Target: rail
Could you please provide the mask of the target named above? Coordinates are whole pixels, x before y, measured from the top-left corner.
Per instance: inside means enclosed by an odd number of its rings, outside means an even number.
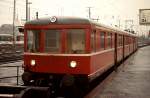
[[[17,85],[19,84],[19,76],[20,78],[19,73],[19,67],[22,67],[18,65],[18,66],[13,66],[3,65],[1,66],[0,64],[0,69],[3,68],[10,68],[14,67],[12,68],[16,67],[16,69],[17,71],[15,76],[6,76],[0,77],[0,79],[12,78],[16,77]]]

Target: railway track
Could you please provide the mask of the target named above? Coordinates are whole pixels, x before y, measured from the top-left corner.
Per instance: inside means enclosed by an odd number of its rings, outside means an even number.
[[[5,64],[12,63],[16,63],[14,62],[19,61],[23,59],[23,56],[19,56],[15,57],[6,57],[2,59],[0,59],[0,65]]]

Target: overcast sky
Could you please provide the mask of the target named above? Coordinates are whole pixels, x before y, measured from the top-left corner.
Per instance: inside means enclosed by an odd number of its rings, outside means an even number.
[[[39,17],[52,16],[58,16],[56,15],[63,16],[75,16],[88,18],[88,11],[87,7],[92,7],[91,9],[92,15],[91,13],[92,18],[96,18],[99,17],[99,22],[102,22],[109,25],[114,24],[116,24],[117,25],[120,19],[121,25],[123,28],[124,26],[124,21],[127,20],[134,20],[134,25],[138,25],[138,15],[139,9],[143,9],[148,8],[150,9],[150,0],[29,0],[29,2],[32,2],[31,7],[31,19],[34,19],[35,17],[35,12],[39,11]],[[12,18],[13,8],[13,0],[0,0],[0,20],[1,18],[0,24],[7,24],[7,23],[11,24],[12,22],[13,16]],[[25,1],[27,0],[16,0],[17,4],[16,5],[16,11],[18,18],[22,20],[25,19]],[[148,27],[142,27],[145,28],[150,28]]]

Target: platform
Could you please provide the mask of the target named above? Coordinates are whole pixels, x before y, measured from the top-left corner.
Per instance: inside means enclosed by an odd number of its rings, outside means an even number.
[[[150,91],[149,93],[150,87],[150,46],[145,47],[141,48],[137,51],[137,52],[130,57],[129,58],[129,59],[124,62],[119,69],[118,72],[113,73],[113,78],[107,80],[107,84],[106,82],[105,85],[102,89],[102,85],[100,89],[100,87],[95,88],[95,91],[93,91],[94,93],[85,98],[87,98],[123,98],[149,98],[150,96]]]

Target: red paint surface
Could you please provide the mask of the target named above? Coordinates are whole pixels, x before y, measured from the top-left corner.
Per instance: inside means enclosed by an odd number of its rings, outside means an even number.
[[[29,71],[44,73],[58,73],[66,74],[64,73],[75,74],[81,74],[92,75],[89,77],[93,77],[97,74],[101,73],[103,69],[108,70],[106,69],[113,65],[114,61],[114,51],[112,50],[108,52],[104,52],[96,54],[89,54],[89,56],[82,56],[74,55],[74,56],[70,54],[71,55],[64,56],[60,55],[43,55],[45,54],[38,55],[27,53],[24,56],[24,65],[29,66],[27,67],[31,70]],[[69,65],[71,61],[76,61],[77,63],[77,67],[75,68],[71,68]],[[32,67],[30,63],[32,59],[36,61],[36,66]]]
[[[30,71],[36,72],[47,73],[62,73],[79,74],[89,74],[90,72],[90,57],[88,56],[62,56],[46,55],[37,55],[25,54],[24,57],[24,64],[30,68]],[[77,67],[75,68],[71,68],[69,65],[71,61],[76,61],[77,63]],[[36,66],[32,67],[30,64],[31,60],[35,60],[36,62]]]
[[[27,49],[27,31],[25,29],[24,36],[24,50],[26,53]]]
[[[110,50],[112,51],[105,52],[95,55],[94,54],[91,58],[91,64],[90,69],[92,76],[100,74],[105,71],[109,68],[114,64],[114,50]]]

